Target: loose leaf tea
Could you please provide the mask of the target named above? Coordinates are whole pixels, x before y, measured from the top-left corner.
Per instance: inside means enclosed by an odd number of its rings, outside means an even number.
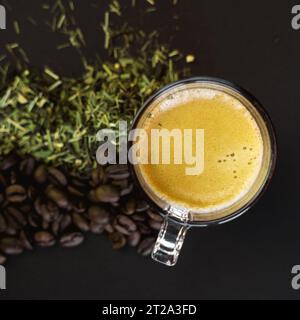
[[[99,129],[106,128],[115,128],[119,120],[125,120],[130,124],[134,116],[145,100],[156,90],[169,83],[178,79],[186,70],[177,71],[176,64],[183,56],[176,50],[171,50],[165,45],[159,44],[157,31],[147,34],[141,30],[135,30],[127,25],[112,28],[110,24],[113,16],[121,14],[121,7],[117,1],[113,1],[104,15],[102,26],[105,35],[104,46],[107,52],[107,59],[98,59],[90,61],[83,55],[82,50],[86,43],[83,33],[79,28],[72,13],[75,7],[74,3],[70,2],[69,7],[65,7],[62,1],[58,0],[53,7],[47,7],[52,17],[48,24],[54,32],[62,33],[68,40],[67,44],[73,47],[79,52],[84,70],[81,76],[76,78],[64,77],[47,66],[41,72],[28,67],[28,56],[17,43],[7,45],[7,49],[12,56],[16,58],[18,71],[13,77],[9,77],[6,64],[0,68],[2,76],[0,91],[0,133],[1,137],[0,156],[7,155],[13,150],[18,150],[18,154],[29,154],[42,161],[56,165],[61,165],[81,172],[89,170],[96,166],[95,155],[97,147],[96,134]]]

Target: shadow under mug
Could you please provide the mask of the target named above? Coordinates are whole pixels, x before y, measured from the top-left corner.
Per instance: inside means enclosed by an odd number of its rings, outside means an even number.
[[[259,127],[261,135],[263,139],[263,154],[262,165],[255,181],[249,191],[237,202],[226,208],[207,213],[197,213],[177,207],[175,205],[168,203],[155,194],[148,184],[143,179],[138,169],[138,165],[129,164],[130,170],[136,184],[151,208],[163,216],[164,220],[152,253],[152,258],[157,261],[166,265],[171,266],[176,264],[187,230],[191,227],[204,227],[221,224],[232,220],[238,217],[247,211],[255,203],[266,188],[272,177],[275,166],[277,152],[275,135],[271,121],[266,112],[257,99],[244,89],[234,84],[222,79],[206,77],[196,77],[187,79],[173,83],[161,89],[148,99],[139,111],[134,120],[131,129],[137,128],[140,122],[149,114],[149,110],[153,104],[166,99],[169,95],[182,90],[186,90],[192,88],[203,88],[214,89],[228,94],[239,100],[249,111]],[[132,144],[131,140],[128,143],[129,151]]]

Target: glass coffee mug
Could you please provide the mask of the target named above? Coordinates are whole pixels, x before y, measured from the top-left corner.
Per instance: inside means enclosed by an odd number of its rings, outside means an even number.
[[[176,264],[187,230],[192,227],[204,227],[221,224],[233,220],[249,210],[266,188],[272,176],[274,170],[276,158],[276,142],[273,128],[270,119],[258,101],[250,94],[245,90],[231,83],[224,80],[215,78],[197,77],[188,79],[171,84],[160,90],[147,100],[136,116],[132,125],[132,129],[142,128],[143,124],[157,105],[173,97],[178,93],[187,92],[192,89],[207,89],[216,92],[223,93],[232,97],[238,101],[248,110],[259,129],[263,147],[260,165],[254,180],[246,192],[235,201],[224,207],[206,212],[200,212],[175,203],[161,196],[149,183],[142,173],[139,165],[130,164],[130,170],[134,179],[136,184],[151,207],[154,210],[163,216],[164,220],[152,253],[152,258],[157,261],[168,266],[172,266]],[[133,143],[129,141],[129,148]],[[190,188],[194,188],[191,184]]]

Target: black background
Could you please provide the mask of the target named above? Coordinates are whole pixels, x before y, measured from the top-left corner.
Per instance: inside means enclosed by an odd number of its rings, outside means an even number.
[[[291,289],[291,267],[300,263],[300,228],[299,191],[300,175],[299,171],[300,155],[299,149],[300,127],[299,84],[300,32],[291,29],[291,8],[297,2],[284,0],[274,1],[253,1],[180,0],[175,8],[169,0],[158,0],[158,11],[145,15],[139,8],[135,10],[127,9],[122,19],[127,20],[131,25],[148,30],[156,29],[160,30],[162,42],[166,42],[186,53],[194,53],[197,57],[197,63],[191,66],[193,75],[217,76],[238,83],[254,94],[265,106],[274,123],[278,138],[279,152],[278,164],[271,187],[257,205],[248,213],[231,223],[207,229],[192,229],[187,236],[178,264],[173,268],[166,267],[139,256],[131,248],[115,253],[106,237],[92,236],[78,249],[66,250],[59,248],[41,249],[10,259],[7,264],[7,291],[0,291],[0,299],[199,299],[225,299],[240,298],[273,299],[300,298],[300,292]],[[32,66],[48,65],[59,72],[67,74],[79,74],[80,68],[76,55],[70,58],[69,50],[57,53],[54,45],[59,39],[44,28],[36,28],[25,22],[29,14],[43,20],[44,14],[39,8],[42,1],[31,0],[8,0],[12,9],[7,11],[8,29],[0,32],[0,54],[4,49],[5,43],[19,40],[29,53]],[[88,40],[88,51],[91,56],[103,47],[103,40],[94,29],[99,27],[104,10],[89,7],[92,1],[78,0],[76,13]],[[19,38],[14,35],[12,21],[16,18],[25,25]]]

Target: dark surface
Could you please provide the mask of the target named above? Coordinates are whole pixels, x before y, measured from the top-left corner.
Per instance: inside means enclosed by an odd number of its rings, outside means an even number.
[[[127,9],[125,18],[132,24],[150,30],[157,28],[161,33],[162,41],[171,41],[172,45],[187,53],[196,53],[197,62],[193,67],[193,75],[205,75],[221,77],[237,83],[249,90],[264,104],[274,123],[278,135],[279,157],[277,169],[271,186],[265,195],[251,211],[237,220],[222,226],[206,229],[193,229],[188,233],[178,265],[173,268],[167,268],[137,255],[133,250],[113,251],[106,237],[91,237],[82,247],[72,250],[64,250],[60,248],[42,249],[10,259],[7,265],[7,291],[0,291],[0,299],[12,298],[33,299],[161,299],[278,298],[300,298],[300,292],[293,291],[290,284],[292,265],[300,264],[299,163],[300,157],[299,144],[300,132],[299,83],[300,31],[293,31],[290,24],[293,1],[252,1],[180,0],[177,7],[170,6],[168,1],[159,1],[158,12],[143,16]],[[65,53],[57,53],[52,47],[56,38],[42,30],[29,27],[21,36],[21,41],[32,57],[32,65],[39,66],[47,64],[59,71],[77,74],[80,70],[76,58],[72,59]],[[103,11],[90,10],[89,1],[80,1],[79,20],[88,37],[90,53],[96,52],[103,44],[94,30],[98,18],[102,16]],[[9,1],[14,10],[8,12],[9,27],[7,31],[0,31],[0,50],[3,50],[3,44],[15,38],[11,23],[15,16],[24,21],[27,15],[42,14],[36,9],[38,1],[19,1]],[[174,13],[179,14],[179,20],[171,19]]]

